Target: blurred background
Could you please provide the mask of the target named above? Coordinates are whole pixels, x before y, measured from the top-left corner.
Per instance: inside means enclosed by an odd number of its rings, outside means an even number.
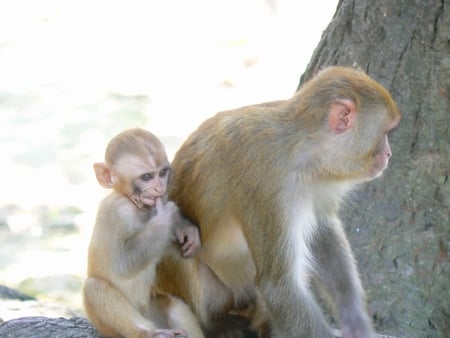
[[[103,160],[104,149],[110,138],[123,129],[138,126],[149,129],[162,140],[171,159],[183,141],[203,120],[219,111],[255,103],[287,98],[292,95],[321,35],[333,16],[338,0],[320,0],[312,2],[292,0],[168,0],[164,1],[38,0],[0,1],[0,151],[1,155],[0,196],[0,284],[19,289],[39,298],[61,301],[76,310],[81,310],[81,287],[85,272],[87,247],[98,203],[105,193],[95,180],[92,164]]]

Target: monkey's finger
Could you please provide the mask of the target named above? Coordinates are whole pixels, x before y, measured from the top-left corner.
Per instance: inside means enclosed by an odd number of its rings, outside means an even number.
[[[181,249],[182,251],[183,257],[185,257],[187,258],[192,256],[195,250],[195,248],[189,243],[187,243],[183,245]]]
[[[178,242],[180,244],[185,244],[187,241],[187,235],[183,232],[179,232],[175,234]]]
[[[189,250],[191,255],[195,254],[195,252],[199,250],[201,246],[200,238],[198,236],[194,236],[193,239],[192,237],[190,242],[189,240],[189,246],[190,247],[186,246],[186,250],[190,249]]]
[[[195,250],[200,248],[201,246],[201,240],[199,235],[197,234],[199,233],[195,233],[192,237],[190,242],[192,243],[192,246]]]
[[[184,241],[179,243],[184,245],[182,246],[187,249],[191,247],[194,249],[199,247],[200,245],[200,240],[199,236],[194,233],[191,233],[186,236],[187,237],[183,240]]]
[[[187,332],[186,332],[183,330],[177,330],[177,331],[174,336],[176,337],[174,338],[188,338],[188,336]]]
[[[155,201],[156,210],[157,212],[160,211],[163,206],[163,203],[161,198],[156,198]]]
[[[196,242],[189,242],[184,245],[183,246],[182,250],[183,254],[183,256],[187,258],[193,256],[199,250],[200,246],[200,242],[198,241]]]

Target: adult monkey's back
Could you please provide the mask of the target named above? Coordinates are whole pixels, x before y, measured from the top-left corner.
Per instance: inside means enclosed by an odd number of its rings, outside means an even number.
[[[172,164],[173,174],[170,196],[179,206],[184,214],[201,226],[202,248],[198,259],[209,266],[237,303],[253,297],[252,292],[257,289],[266,305],[274,335],[285,337],[329,337],[333,336],[309,287],[309,279],[314,274],[331,297],[344,337],[372,337],[373,329],[366,310],[364,294],[351,251],[338,217],[338,208],[343,195],[357,184],[379,176],[386,167],[391,153],[387,135],[400,121],[400,114],[392,98],[384,88],[361,71],[340,67],[329,67],[305,84],[291,99],[241,108],[220,113],[205,122],[190,136],[177,153]],[[207,308],[199,310],[198,303],[208,307],[207,295],[202,295],[200,299],[187,299],[204,318]],[[211,304],[217,305],[217,299],[211,294]]]

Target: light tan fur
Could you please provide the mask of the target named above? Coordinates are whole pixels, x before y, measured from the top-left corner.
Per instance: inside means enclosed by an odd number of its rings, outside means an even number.
[[[121,337],[175,338],[189,335],[190,338],[203,338],[199,323],[187,304],[172,295],[160,291],[154,286],[156,266],[164,253],[170,251],[172,255],[184,260],[176,241],[182,245],[181,250],[186,257],[191,256],[200,246],[198,231],[196,227],[182,218],[174,202],[165,202],[169,171],[168,163],[164,148],[157,138],[150,133],[141,129],[131,129],[123,132],[115,137],[108,145],[104,163],[96,163],[94,167],[99,183],[104,187],[114,189],[100,204],[88,251],[88,277],[83,287],[85,311],[89,319],[102,336]]]

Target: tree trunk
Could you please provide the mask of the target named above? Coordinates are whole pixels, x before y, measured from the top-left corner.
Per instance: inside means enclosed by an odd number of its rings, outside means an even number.
[[[448,251],[450,232],[449,218],[450,196],[449,168],[450,164],[450,0],[341,0],[332,21],[324,33],[300,82],[302,83],[320,69],[328,65],[358,66],[389,89],[403,114],[402,122],[390,137],[393,156],[390,167],[382,178],[368,184],[350,198],[350,203],[344,204],[342,215],[357,258],[368,297],[369,306],[377,331],[401,337],[450,337],[450,268]]]

